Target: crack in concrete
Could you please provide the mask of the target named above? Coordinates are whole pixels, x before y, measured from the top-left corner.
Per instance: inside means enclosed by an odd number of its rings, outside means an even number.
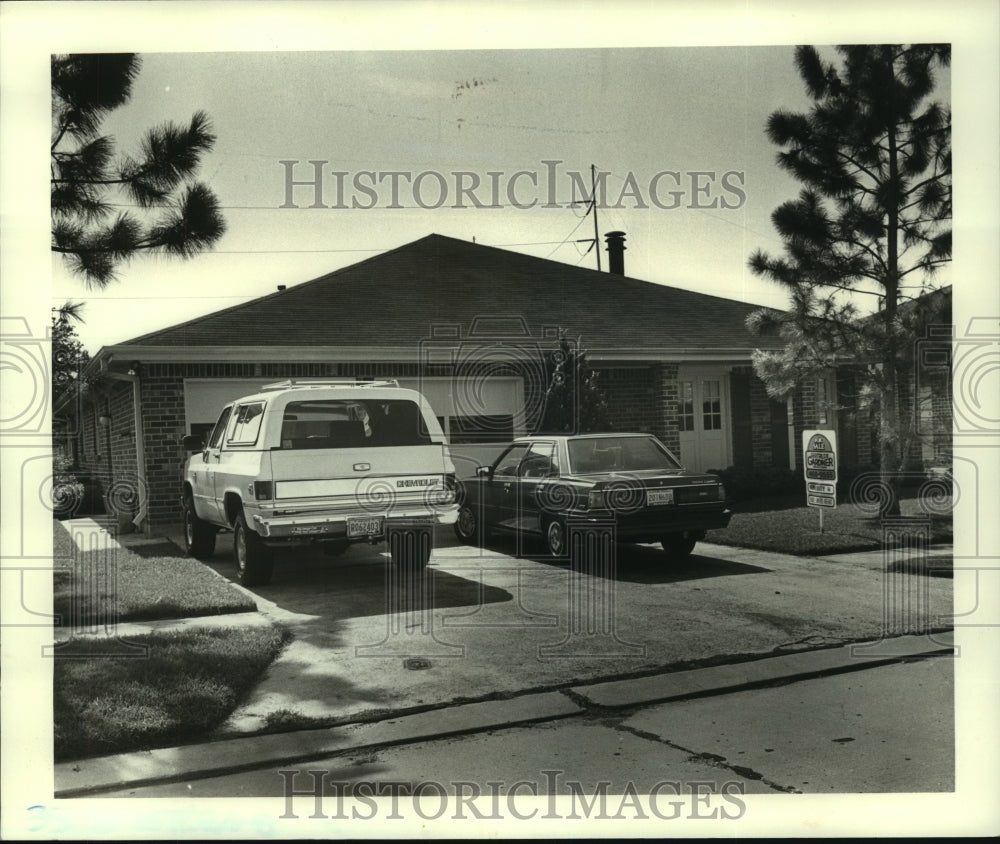
[[[854,641],[852,638],[828,635],[814,634],[793,641],[779,644],[772,649],[771,653],[776,654],[782,654],[786,652],[790,649],[820,649],[828,647],[834,647]]]
[[[605,724],[610,728],[621,732],[625,732],[642,739],[664,745],[678,751],[688,754],[688,761],[701,763],[731,772],[745,779],[758,781],[775,791],[781,793],[801,794],[802,792],[794,787],[782,785],[767,778],[763,774],[745,766],[727,763],[726,758],[719,755],[705,752],[699,753],[669,740],[656,734],[630,726],[620,722],[616,724],[611,723],[612,719],[608,719]]]
[[[583,695],[569,688],[558,689],[558,691],[582,709],[587,714],[595,712],[596,708],[594,704],[587,698]]]

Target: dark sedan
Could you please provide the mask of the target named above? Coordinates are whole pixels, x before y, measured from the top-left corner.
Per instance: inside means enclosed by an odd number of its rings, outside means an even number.
[[[479,468],[476,477],[464,481],[460,492],[460,510],[455,529],[460,541],[479,545],[493,532],[508,532],[541,537],[552,555],[562,557],[568,554],[569,534],[575,529],[592,527],[613,530],[617,542],[659,542],[671,557],[686,557],[710,529],[727,527],[732,514],[726,507],[724,487],[716,476],[687,471],[663,444],[649,434],[613,434],[565,436],[540,435],[516,439],[491,466]]]

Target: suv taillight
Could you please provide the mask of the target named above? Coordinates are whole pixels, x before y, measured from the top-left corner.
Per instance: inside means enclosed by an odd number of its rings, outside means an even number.
[[[257,500],[271,500],[273,497],[273,482],[269,481],[256,481],[252,484],[253,488],[253,497]]]

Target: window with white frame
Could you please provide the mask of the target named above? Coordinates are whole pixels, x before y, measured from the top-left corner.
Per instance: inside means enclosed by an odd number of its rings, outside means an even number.
[[[717,380],[705,380],[702,384],[703,427],[705,431],[722,429],[721,392],[721,382]]]
[[[693,390],[694,384],[690,381],[682,381],[679,385],[680,398],[678,418],[678,427],[679,431],[694,431],[694,394]]]

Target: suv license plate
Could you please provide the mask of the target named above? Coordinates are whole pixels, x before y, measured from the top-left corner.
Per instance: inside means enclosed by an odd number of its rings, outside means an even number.
[[[668,489],[666,490],[647,490],[647,504],[651,506],[674,504],[674,489]]]
[[[384,517],[373,517],[371,518],[348,518],[347,523],[347,536],[351,538],[366,536],[381,536],[384,532]]]

